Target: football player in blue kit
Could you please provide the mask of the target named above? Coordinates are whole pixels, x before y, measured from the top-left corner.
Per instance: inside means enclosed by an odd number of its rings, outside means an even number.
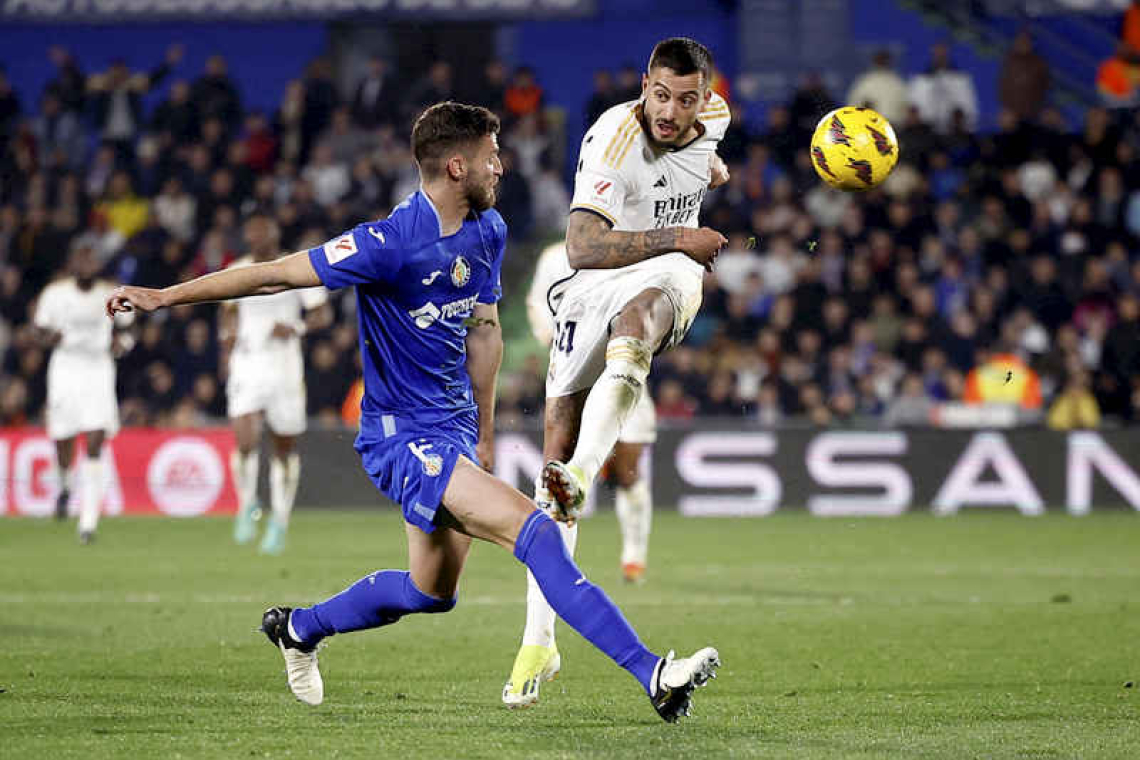
[[[120,286],[107,301],[107,312],[150,311],[175,305],[217,301],[321,285],[331,289],[355,285],[365,386],[359,435],[355,443],[364,468],[381,492],[403,507],[410,568],[370,573],[336,595],[309,608],[272,607],[263,614],[262,629],[285,658],[289,686],[298,699],[313,706],[323,701],[323,682],[318,668],[317,644],[331,635],[391,625],[409,613],[444,613],[456,607],[458,582],[474,537],[505,547],[532,572],[546,598],[560,617],[639,681],[660,716],[671,722],[688,713],[692,691],[714,677],[720,656],[709,646],[684,659],[651,653],[607,595],[587,579],[568,554],[554,520],[521,493],[490,474],[496,380],[503,349],[497,306],[507,226],[493,206],[502,168],[498,155],[499,120],[487,109],[449,102],[428,107],[415,122],[411,141],[422,185],[385,219],[360,225],[322,246],[268,262],[218,272],[163,289]]]

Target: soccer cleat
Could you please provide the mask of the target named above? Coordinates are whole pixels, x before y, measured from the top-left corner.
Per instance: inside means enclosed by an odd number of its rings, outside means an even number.
[[[274,520],[270,520],[267,527],[259,548],[260,553],[271,555],[279,555],[284,551],[286,544],[287,527]]]
[[[717,649],[707,646],[687,658],[675,660],[673,651],[659,661],[652,680],[653,688],[650,700],[658,714],[667,722],[675,722],[681,717],[690,715],[692,692],[717,676],[714,671],[721,663]]]
[[[254,501],[241,507],[235,521],[233,538],[237,544],[248,544],[256,537],[256,524],[262,514],[258,502]]]
[[[584,474],[578,467],[552,460],[547,462],[542,471],[542,483],[556,503],[556,519],[565,522],[576,520],[579,516],[585,501],[588,488]]]
[[[79,534],[79,543],[82,545],[91,545],[95,540],[95,533],[92,531],[84,531]]]
[[[646,569],[645,565],[634,562],[622,563],[622,571],[624,582],[631,584],[639,584],[644,583],[644,576]]]
[[[319,669],[315,645],[307,648],[290,636],[288,630],[288,621],[293,608],[285,607],[270,607],[263,615],[260,631],[264,632],[271,642],[279,648],[285,659],[288,684],[291,690],[298,700],[310,705],[319,705],[323,700],[323,682]]]
[[[542,682],[551,681],[557,676],[560,670],[560,655],[555,646],[523,645],[517,654],[510,678],[503,687],[502,700],[508,708],[519,708],[531,706],[539,700],[539,689]]]
[[[61,521],[66,519],[68,504],[70,497],[70,491],[67,489],[62,489],[59,494],[56,501],[54,514],[56,519]]]

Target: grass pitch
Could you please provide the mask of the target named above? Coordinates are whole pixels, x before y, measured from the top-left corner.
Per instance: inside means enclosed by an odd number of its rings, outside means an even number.
[[[490,545],[475,546],[454,613],[414,617],[386,629],[337,637],[321,653],[327,701],[316,709],[295,702],[286,688],[281,658],[255,629],[266,605],[318,601],[375,568],[405,566],[403,527],[394,511],[297,514],[289,552],[279,559],[231,544],[228,520],[107,519],[94,547],[77,546],[72,523],[0,519],[0,758],[182,757],[615,758],[623,757],[960,758],[1140,758],[1140,683],[1140,626],[1140,515],[1102,513],[1084,519],[976,513],[946,519],[917,514],[894,520],[823,520],[792,512],[755,520],[685,519],[661,510],[655,518],[649,583],[626,587],[618,579],[616,523],[609,513],[583,523],[579,562],[618,601],[651,649],[684,653],[711,642],[721,649],[721,678],[696,694],[693,718],[672,727],[660,721],[635,682],[563,625],[558,629],[564,670],[532,710],[511,713],[498,702],[523,623],[524,575],[511,557]]]

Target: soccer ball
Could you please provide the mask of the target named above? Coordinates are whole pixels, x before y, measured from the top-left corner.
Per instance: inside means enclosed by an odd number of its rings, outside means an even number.
[[[846,191],[865,190],[875,187],[887,177],[897,162],[899,149],[897,138],[891,124],[881,115],[870,108],[847,106],[832,111],[824,116],[817,125],[811,140],[811,153],[812,163],[821,179],[832,187]]]

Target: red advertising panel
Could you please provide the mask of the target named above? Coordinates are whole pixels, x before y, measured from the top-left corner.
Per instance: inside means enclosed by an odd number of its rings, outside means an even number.
[[[219,428],[202,430],[174,430],[130,429],[122,431],[103,448],[104,491],[103,514],[153,514],[181,517],[190,517],[205,514],[233,514],[237,508],[237,498],[228,463],[235,446],[232,430]],[[0,429],[0,515],[45,516],[52,514],[59,489],[54,472],[54,445],[41,429],[23,428],[19,429]],[[79,489],[73,487],[71,510],[75,514]]]

